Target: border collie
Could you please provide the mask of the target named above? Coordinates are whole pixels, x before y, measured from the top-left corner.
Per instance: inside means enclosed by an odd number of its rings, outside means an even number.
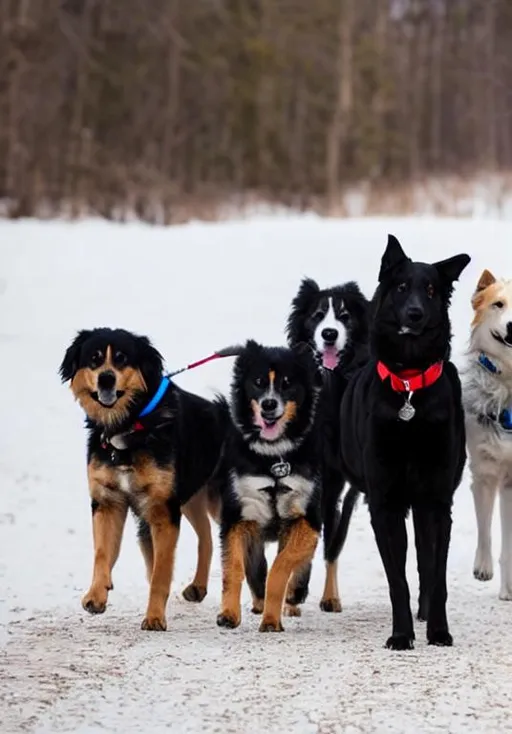
[[[345,480],[341,465],[340,448],[340,424],[339,413],[342,396],[350,377],[368,360],[368,302],[356,283],[350,282],[322,290],[314,280],[308,278],[303,280],[293,301],[287,325],[288,342],[290,347],[304,341],[309,344],[322,368],[323,388],[319,411],[319,428],[322,438],[322,507],[324,554],[326,566],[326,577],[320,608],[326,612],[341,612],[342,606],[338,589],[337,568],[338,557],[343,547],[351,516],[359,493],[350,489],[344,498],[341,516],[338,507]],[[296,576],[290,585],[288,601],[296,604],[304,601],[307,596],[311,565]]]

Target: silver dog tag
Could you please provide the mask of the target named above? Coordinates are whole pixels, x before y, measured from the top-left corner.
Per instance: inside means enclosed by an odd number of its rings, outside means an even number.
[[[398,417],[402,420],[406,422],[410,421],[414,416],[416,411],[414,407],[412,406],[411,402],[412,392],[409,392],[403,405],[400,409],[398,413]]]
[[[290,475],[291,471],[291,467],[289,462],[285,462],[281,460],[281,461],[274,464],[270,467],[270,471],[273,476],[277,479],[281,479],[286,477]]]

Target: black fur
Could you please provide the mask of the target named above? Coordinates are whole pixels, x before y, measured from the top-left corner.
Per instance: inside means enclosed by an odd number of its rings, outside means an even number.
[[[251,340],[245,345],[235,363],[229,405],[224,402],[224,410],[231,415],[232,423],[227,440],[225,458],[226,473],[222,491],[221,543],[224,551],[227,534],[240,522],[255,522],[259,530],[246,549],[245,573],[254,598],[263,601],[267,566],[264,554],[265,543],[282,539],[287,530],[302,516],[316,532],[320,532],[321,524],[320,501],[320,471],[319,436],[315,425],[320,383],[318,372],[311,352],[305,344],[291,349],[276,347],[264,347]],[[275,374],[274,383],[275,393],[284,405],[295,405],[294,414],[284,426],[282,434],[275,441],[262,438],[262,429],[255,424],[252,404],[265,398],[270,385],[269,374]],[[272,475],[272,466],[289,461],[292,476],[310,483],[311,492],[304,505],[302,515],[290,514],[282,507],[283,498],[292,496],[285,477],[278,480]],[[250,508],[246,504],[248,495],[241,482],[248,477],[256,478],[263,486],[253,490],[253,501]],[[226,620],[221,613],[218,623],[224,626],[235,626],[232,620]]]
[[[211,479],[219,464],[227,423],[218,404],[181,389],[172,380],[158,407],[141,419],[138,414],[154,395],[163,377],[162,356],[147,338],[122,329],[99,328],[88,331],[81,331],[67,350],[59,371],[63,382],[72,380],[78,370],[88,366],[92,355],[99,349],[105,351],[109,344],[114,352],[118,350],[126,356],[126,366],[139,369],[148,389],[135,395],[128,414],[121,422],[106,426],[86,417],[88,433],[87,463],[94,459],[112,466],[113,449],[107,440],[115,434],[124,434],[128,449],[118,452],[118,464],[131,463],[135,455],[143,453],[161,467],[173,467],[175,474],[175,486],[173,495],[167,503],[172,523],[179,525],[181,516],[180,507]],[[148,537],[147,525],[141,517],[139,525],[139,533],[141,541]],[[140,515],[137,502],[130,497],[130,507],[135,514]],[[136,420],[143,425],[143,430],[129,433]]]
[[[456,367],[449,361],[451,336],[448,312],[453,285],[470,259],[468,255],[460,255],[433,265],[413,262],[404,254],[396,238],[390,236],[382,261],[378,286],[372,302],[371,360],[351,381],[342,399],[341,422],[344,429],[341,436],[342,462],[351,485],[365,494],[378,547],[388,579],[393,615],[392,634],[386,645],[393,649],[411,649],[415,638],[405,571],[407,541],[405,517],[412,507],[420,585],[419,618],[427,620],[427,639],[430,644],[452,645],[446,614],[446,567],[451,528],[451,510],[453,495],[460,482],[465,462],[465,433],[460,383]],[[411,399],[416,413],[410,422],[399,420],[398,413],[404,402],[404,394],[393,390],[388,379],[382,381],[375,370],[379,359],[393,372],[413,369],[424,370],[437,361],[443,361],[443,374],[432,386],[417,391]]]
[[[327,309],[328,298],[332,298],[336,310],[344,303],[344,312],[341,318],[346,334],[346,342],[339,356],[338,364],[334,370],[325,369],[321,367],[323,386],[319,410],[319,428],[322,438],[322,506],[324,557],[327,562],[334,562],[338,557],[345,541],[352,513],[359,493],[355,490],[349,489],[345,496],[341,515],[338,508],[339,500],[345,484],[345,478],[342,470],[340,451],[340,428],[339,413],[342,396],[350,378],[368,359],[368,315],[369,303],[354,281],[322,290],[315,281],[309,278],[303,280],[293,301],[287,324],[288,344],[292,346],[300,342],[308,342],[315,355],[317,361],[321,366],[321,358],[314,336],[319,319]],[[309,573],[304,572],[302,583],[297,588],[295,598],[305,599],[308,592]]]

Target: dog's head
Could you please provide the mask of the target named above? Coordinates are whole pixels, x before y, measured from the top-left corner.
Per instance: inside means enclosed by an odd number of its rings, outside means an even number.
[[[497,280],[488,270],[484,270],[478,282],[472,301],[474,312],[471,341],[473,347],[506,360],[512,360],[512,280]]]
[[[289,349],[278,347],[263,347],[251,339],[246,344],[235,362],[231,392],[231,412],[236,425],[253,449],[259,453],[271,455],[290,450],[301,441],[313,424],[318,396],[321,385],[321,378],[312,353],[307,344],[301,344]]]
[[[454,283],[470,261],[470,257],[464,253],[433,264],[414,262],[406,255],[397,239],[389,234],[387,247],[382,258],[378,286],[372,304],[373,319],[372,330],[372,342],[378,358],[390,364],[407,364],[411,366],[421,366],[448,356],[451,335],[448,311]]]
[[[131,408],[143,402],[147,397],[147,393],[155,390],[162,375],[162,357],[146,337],[136,335],[121,329],[96,328],[98,329],[80,331],[66,352],[60,368],[60,374],[63,382],[71,381],[71,390],[90,420],[104,426],[113,427],[121,424],[129,417]]]
[[[287,324],[288,343],[293,346],[301,342],[308,342],[325,369],[334,370],[343,359],[342,353],[353,341],[365,342],[367,338],[368,302],[354,281],[322,291],[313,279],[303,279],[298,292],[292,302],[292,308]]]

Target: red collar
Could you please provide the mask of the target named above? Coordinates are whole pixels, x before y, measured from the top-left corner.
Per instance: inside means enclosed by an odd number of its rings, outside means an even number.
[[[389,376],[392,389],[397,392],[415,392],[420,389],[428,387],[434,384],[439,378],[443,371],[443,361],[434,363],[424,371],[418,370],[406,370],[396,374],[392,373],[383,362],[377,362],[377,372],[382,381],[386,380]]]

